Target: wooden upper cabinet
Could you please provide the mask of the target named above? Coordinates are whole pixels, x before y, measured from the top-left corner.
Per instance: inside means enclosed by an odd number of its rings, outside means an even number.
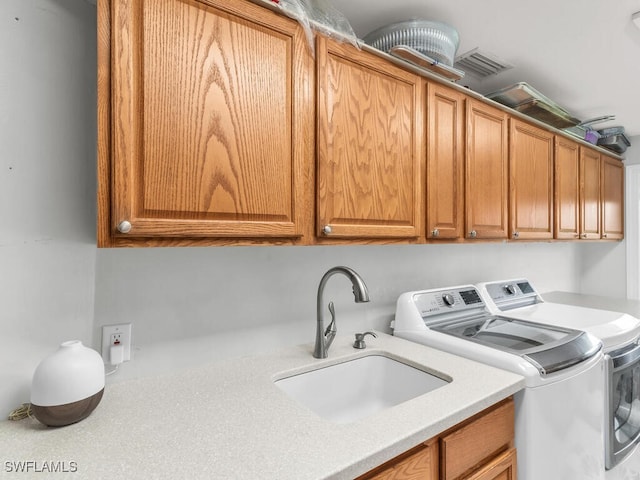
[[[513,118],[510,122],[510,140],[509,169],[511,182],[510,199],[510,237],[516,239],[553,239],[553,215],[554,211],[553,176],[554,150],[554,135],[550,132]]]
[[[555,136],[555,143],[555,229],[555,239],[579,239],[580,229],[580,146],[575,142],[560,136]]]
[[[178,0],[111,0],[111,10],[100,7],[100,28],[99,71],[110,69],[111,89],[99,84],[99,111],[110,111],[110,126],[104,120],[99,128],[112,130],[99,153],[101,179],[110,178],[108,187],[101,187],[105,203],[101,203],[99,245],[127,244],[132,237],[288,238],[295,240],[303,235],[305,193],[312,188],[308,173],[313,160],[313,61],[299,23],[249,2]],[[126,234],[118,230],[120,222],[128,222],[130,229]]]
[[[580,239],[601,239],[601,163],[600,154],[596,151],[580,146]]]
[[[466,117],[467,121],[466,138],[465,200],[466,218],[466,237],[471,238],[508,238],[508,115],[504,111],[470,98],[466,103]]]
[[[622,239],[624,236],[624,169],[623,165],[619,160],[609,157],[603,155],[601,160],[602,164],[601,174],[602,190],[601,194],[602,198],[602,238],[609,239]]]
[[[395,66],[379,57],[324,37],[319,37],[316,50],[318,93],[317,112],[318,116],[317,133],[317,233],[320,238],[413,238],[422,235],[423,173],[424,146],[423,141],[424,87],[420,77]]]
[[[428,93],[427,174],[427,218],[426,237],[436,239],[453,239],[463,237],[464,221],[464,138],[465,116],[465,95],[453,89],[434,83],[428,83]]]

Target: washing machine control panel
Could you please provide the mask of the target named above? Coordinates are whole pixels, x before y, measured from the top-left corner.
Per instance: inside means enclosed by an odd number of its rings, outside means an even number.
[[[439,290],[424,292],[419,292],[414,295],[414,301],[423,318],[434,317],[440,315],[447,315],[452,313],[465,312],[471,309],[484,309],[484,303],[479,293],[475,287],[471,286],[466,286],[453,289]]]

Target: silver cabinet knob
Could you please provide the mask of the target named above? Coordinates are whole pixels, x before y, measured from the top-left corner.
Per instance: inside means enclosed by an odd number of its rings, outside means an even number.
[[[120,233],[124,233],[125,234],[130,232],[132,228],[132,226],[130,222],[125,220],[118,224],[117,229]]]
[[[325,225],[322,230],[322,233],[326,235],[330,235],[332,232],[332,227],[329,225]]]
[[[602,236],[603,238],[607,238],[607,234],[605,233],[603,233]]]
[[[582,233],[580,236],[580,238],[586,239],[587,238],[587,234],[586,233]]]
[[[519,233],[518,231],[514,231],[513,234],[513,238],[519,238]]]
[[[432,230],[432,236],[434,237],[438,237],[439,235],[439,231],[437,228]]]
[[[470,238],[476,238],[477,236],[477,232],[474,230],[472,230],[469,234]]]

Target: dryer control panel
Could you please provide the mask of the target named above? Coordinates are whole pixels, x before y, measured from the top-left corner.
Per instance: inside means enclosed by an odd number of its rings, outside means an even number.
[[[483,287],[495,305],[502,311],[506,311],[515,308],[542,302],[541,298],[528,280],[523,279],[510,280],[483,284]]]

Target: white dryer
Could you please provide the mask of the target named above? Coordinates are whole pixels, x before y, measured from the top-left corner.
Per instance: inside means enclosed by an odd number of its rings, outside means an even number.
[[[488,308],[493,314],[507,314],[512,317],[541,324],[553,324],[588,332],[601,340],[605,356],[604,395],[605,410],[604,421],[605,447],[604,454],[607,480],[640,479],[640,450],[638,446],[640,439],[640,347],[637,342],[640,335],[640,319],[624,313],[556,303],[546,302],[527,279],[521,278],[481,283],[476,285]]]
[[[603,359],[600,341],[591,334],[568,328],[541,324],[512,318],[507,315],[494,315],[489,311],[475,286],[465,286],[406,292],[397,301],[396,315],[392,325],[394,335],[520,374],[526,379],[526,387],[515,395],[515,441],[517,452],[518,478],[524,480],[559,479],[566,480],[604,479],[604,441],[603,428],[604,404]]]

